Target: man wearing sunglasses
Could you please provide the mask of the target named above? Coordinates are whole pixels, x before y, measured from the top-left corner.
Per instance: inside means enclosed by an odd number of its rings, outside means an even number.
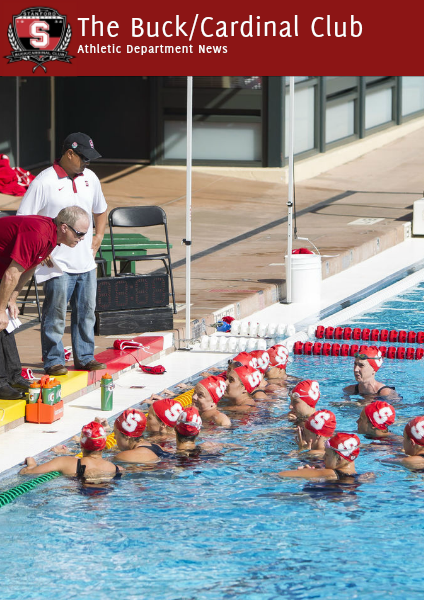
[[[86,134],[79,132],[68,135],[64,142],[60,159],[39,174],[30,186],[24,197],[18,210],[18,215],[40,215],[53,217],[64,207],[76,204],[94,216],[95,236],[91,220],[88,229],[80,230],[76,227],[66,224],[69,233],[76,240],[81,240],[73,251],[65,247],[56,248],[52,253],[51,257],[64,273],[45,282],[41,332],[42,349],[45,372],[51,376],[66,375],[64,348],[62,341],[65,328],[66,310],[69,301],[71,308],[71,330],[74,364],[77,369],[92,371],[106,368],[105,364],[97,362],[94,358],[94,335],[96,292],[97,286],[95,256],[101,244],[107,221],[107,206],[98,177],[88,168],[90,161],[102,157],[94,148],[93,140]]]
[[[80,244],[91,220],[87,212],[76,205],[62,209],[55,219],[42,216],[9,216],[0,219],[0,378],[0,399],[13,400],[22,398],[32,382],[22,377],[22,368],[13,331],[7,331],[9,317],[16,318],[19,312],[16,300],[25,283],[31,278],[37,265],[44,261],[58,244],[65,245],[73,249]],[[76,236],[74,231],[79,231],[82,235]]]

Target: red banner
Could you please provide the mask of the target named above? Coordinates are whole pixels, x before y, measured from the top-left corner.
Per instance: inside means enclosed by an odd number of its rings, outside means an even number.
[[[397,4],[395,13],[389,5],[361,0],[350,3],[331,0],[321,4],[310,0],[278,3],[240,2],[189,3],[161,2],[142,3],[131,0],[120,5],[97,0],[86,2],[78,0],[68,3],[48,0],[43,8],[23,2],[2,2],[0,9],[0,74],[4,76],[155,75],[220,75],[244,71],[264,75],[277,75],[288,71],[348,74],[383,71],[407,75],[418,75],[422,68],[421,16],[424,10],[419,3]]]

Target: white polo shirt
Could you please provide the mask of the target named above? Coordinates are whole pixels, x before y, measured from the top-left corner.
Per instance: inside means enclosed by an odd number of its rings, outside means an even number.
[[[71,179],[56,160],[54,165],[42,171],[30,185],[20,204],[17,215],[40,215],[54,218],[64,207],[76,205],[87,211],[90,216],[92,212],[99,214],[107,211],[107,206],[98,177],[89,169],[84,169],[83,173]],[[73,273],[83,273],[91,270],[96,267],[91,248],[93,232],[91,217],[87,235],[74,249],[62,244],[56,247],[52,253],[54,260],[64,272]]]

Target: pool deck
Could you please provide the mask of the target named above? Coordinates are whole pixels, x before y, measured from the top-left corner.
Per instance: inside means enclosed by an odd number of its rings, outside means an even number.
[[[345,163],[307,180],[305,164],[300,164],[296,187],[297,228],[299,237],[306,237],[318,247],[323,259],[323,288],[320,306],[310,307],[298,304],[278,305],[278,314],[285,323],[296,323],[400,269],[423,258],[424,242],[422,238],[411,239],[412,203],[423,195],[424,137],[421,127]],[[193,172],[192,215],[192,278],[191,313],[195,336],[215,331],[209,325],[225,313],[243,319],[285,298],[284,256],[287,248],[287,186],[284,172],[259,170],[252,175],[250,171],[198,168]],[[181,380],[181,363],[188,364],[192,374],[206,367],[197,365],[216,362],[220,356],[201,353],[172,352],[178,339],[185,337],[185,247],[180,242],[185,236],[185,173],[183,169],[166,167],[92,165],[101,179],[109,209],[124,205],[160,205],[167,213],[171,239],[178,314],[174,316],[174,332],[152,332],[151,336],[163,337],[163,346],[153,353],[139,358],[142,362],[168,365],[170,377],[139,375],[149,391],[159,391]],[[3,456],[29,435],[35,441],[32,454],[56,443],[48,430],[58,431],[59,442],[76,431],[92,415],[87,408],[79,411],[79,417],[75,422],[65,404],[65,417],[49,426],[25,424],[0,435],[0,445]],[[32,368],[36,375],[42,372],[40,330],[34,307],[28,307],[22,320],[26,328],[16,336],[23,365]],[[88,381],[79,389],[70,389],[68,398],[80,404],[92,402],[92,394],[99,394],[97,381]],[[96,336],[96,353],[107,352],[115,337]],[[17,209],[20,200],[0,194],[0,210]],[[8,457],[6,462],[0,457],[0,471],[19,461]],[[67,326],[63,343],[70,346],[70,334]],[[149,231],[148,235],[160,240],[161,232]],[[128,362],[115,370],[117,376],[128,366]],[[308,246],[307,242],[296,241],[293,247]],[[127,406],[134,404],[133,396],[129,394]],[[82,398],[82,390],[92,392]]]

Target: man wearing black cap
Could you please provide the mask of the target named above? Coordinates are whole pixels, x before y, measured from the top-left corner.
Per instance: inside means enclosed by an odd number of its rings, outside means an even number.
[[[41,172],[31,184],[22,201],[17,214],[22,215],[36,214],[51,217],[57,215],[61,209],[67,206],[76,205],[93,214],[96,232],[93,236],[92,222],[82,241],[71,253],[67,247],[58,247],[51,253],[51,259],[63,270],[63,275],[54,277],[45,282],[41,330],[42,349],[45,372],[52,376],[63,375],[67,373],[62,339],[65,327],[67,303],[71,303],[71,330],[74,364],[77,369],[93,371],[106,368],[105,364],[97,362],[94,358],[94,336],[96,289],[96,266],[94,258],[101,244],[107,221],[107,206],[99,179],[88,167],[90,161],[102,157],[94,148],[93,140],[86,134],[79,132],[68,135],[63,144],[61,158],[50,167]],[[74,231],[77,236],[82,232]]]

